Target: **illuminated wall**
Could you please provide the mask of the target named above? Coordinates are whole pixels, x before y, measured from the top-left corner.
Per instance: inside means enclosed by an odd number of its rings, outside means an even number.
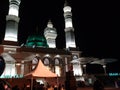
[[[16,74],[17,76],[16,71],[16,69],[15,64],[9,64],[7,63],[4,71],[2,75],[1,74],[1,78],[7,77],[5,78],[15,77]]]

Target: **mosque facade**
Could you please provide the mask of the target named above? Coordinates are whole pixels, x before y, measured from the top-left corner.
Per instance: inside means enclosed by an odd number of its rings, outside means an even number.
[[[62,49],[57,49],[55,44],[57,35],[57,31],[53,24],[52,24],[51,20],[48,21],[47,26],[44,30],[44,35],[42,36],[37,33],[29,36],[27,40],[26,41],[25,45],[21,46],[18,45],[17,35],[18,33],[18,27],[19,19],[18,14],[19,6],[21,1],[19,0],[9,0],[9,2],[10,2],[8,15],[6,17],[6,28],[4,40],[0,46],[0,53],[1,55],[4,59],[6,63],[6,67],[1,77],[5,78],[9,77],[22,76],[32,71],[36,66],[38,62],[38,57],[42,60],[43,64],[50,70],[55,73],[60,77],[63,78],[65,77],[66,72],[68,72],[72,64],[74,75],[75,76],[81,78],[83,74],[83,69],[84,65],[81,65],[80,62],[74,62],[74,60],[78,60],[81,56],[81,51],[76,46],[75,41],[74,28],[72,22],[72,14],[71,10],[73,9],[71,7],[66,1],[63,8],[64,15],[65,27],[64,31],[65,31],[66,48]]]

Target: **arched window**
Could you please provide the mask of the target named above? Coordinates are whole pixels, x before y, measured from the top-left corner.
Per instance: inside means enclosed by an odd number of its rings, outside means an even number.
[[[48,57],[44,57],[43,62],[43,63],[47,68],[48,69],[50,70],[50,58]]]
[[[44,63],[45,65],[49,65],[49,58],[45,57],[44,59]]]
[[[35,69],[36,65],[37,67],[38,59],[36,58],[37,57],[33,58],[32,63],[32,70]]]
[[[59,65],[60,63],[59,59],[57,58],[55,58],[55,65]]]

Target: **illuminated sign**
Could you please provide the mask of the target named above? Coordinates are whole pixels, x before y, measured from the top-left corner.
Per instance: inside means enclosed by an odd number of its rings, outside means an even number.
[[[17,75],[13,76],[9,75],[4,75],[0,77],[1,78],[23,78],[23,75]]]
[[[109,73],[109,76],[120,76],[120,73]]]

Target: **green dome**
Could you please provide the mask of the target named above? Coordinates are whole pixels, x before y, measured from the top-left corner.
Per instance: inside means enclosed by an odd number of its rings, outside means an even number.
[[[48,45],[46,39],[43,35],[30,35],[28,38],[26,43],[25,46],[32,47],[48,47]]]

